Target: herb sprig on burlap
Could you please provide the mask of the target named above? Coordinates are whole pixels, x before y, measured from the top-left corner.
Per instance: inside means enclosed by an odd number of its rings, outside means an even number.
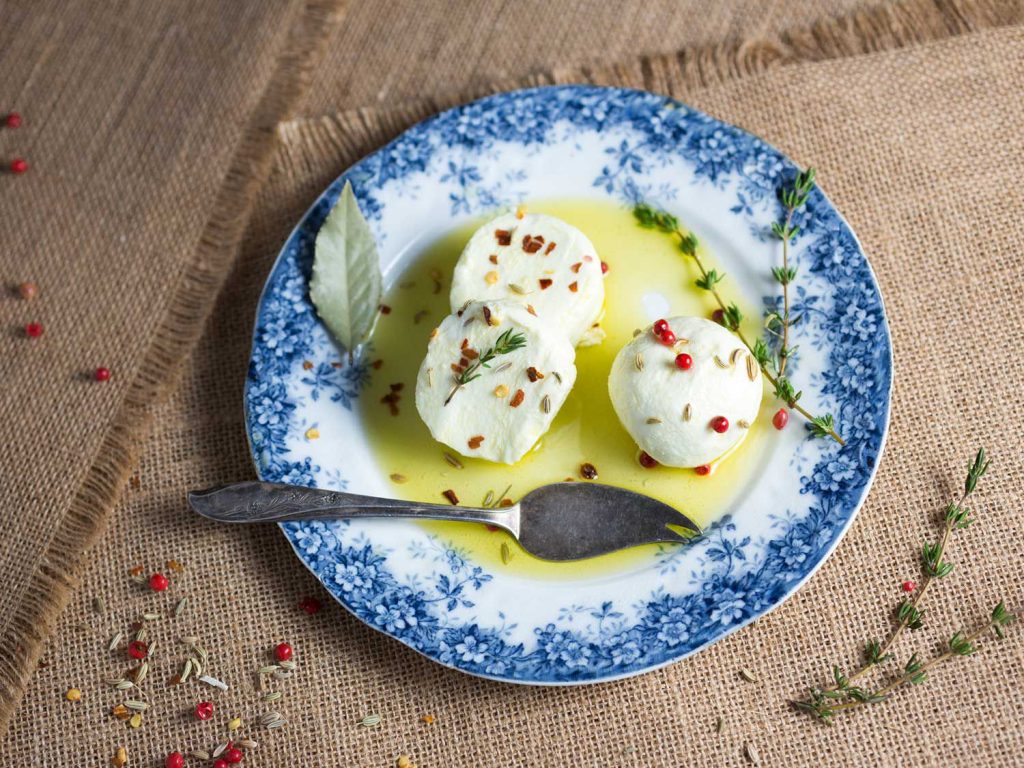
[[[862,664],[848,675],[837,665],[833,667],[831,684],[826,687],[812,689],[808,699],[792,702],[794,706],[829,725],[838,713],[883,701],[900,688],[925,682],[929,670],[953,658],[972,655],[978,650],[977,641],[988,634],[994,634],[1001,639],[1006,626],[1016,620],[1001,601],[995,606],[988,618],[968,632],[958,631],[949,638],[943,650],[930,659],[924,661],[914,652],[904,665],[901,673],[887,683],[877,688],[867,688],[853,684],[877,666],[894,658],[893,647],[906,630],[916,630],[923,625],[924,610],[921,605],[931,586],[951,573],[955,566],[945,558],[955,532],[969,527],[974,521],[966,504],[990,465],[984,449],[980,449],[968,469],[963,492],[958,501],[949,503],[944,511],[942,532],[937,541],[923,544],[920,557],[922,578],[913,595],[904,599],[895,610],[895,626],[884,643],[874,638],[865,644]]]
[[[795,355],[796,348],[789,345],[790,330],[800,319],[790,316],[789,289],[797,274],[796,268],[790,266],[789,245],[799,232],[799,226],[792,222],[796,212],[805,205],[814,186],[815,170],[810,168],[797,174],[794,180],[781,189],[779,195],[786,212],[782,220],[773,223],[772,231],[783,243],[783,265],[772,269],[773,277],[782,286],[783,312],[770,312],[765,321],[766,334],[772,337],[771,343],[758,339],[750,343],[741,328],[743,314],[735,303],[726,303],[717,287],[726,275],[714,269],[707,269],[698,251],[698,239],[693,233],[683,231],[676,217],[645,202],[635,205],[633,213],[640,226],[676,236],[682,253],[693,260],[701,275],[695,282],[697,287],[710,293],[721,310],[723,324],[737,335],[757,362],[763,374],[773,387],[775,396],[805,419],[814,437],[830,437],[841,445],[846,443],[836,430],[833,414],[814,415],[798,403],[802,396],[785,374],[787,361]]]

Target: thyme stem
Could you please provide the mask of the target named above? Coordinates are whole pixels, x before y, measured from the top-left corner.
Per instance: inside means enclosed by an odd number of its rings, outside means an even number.
[[[958,528],[965,528],[970,523],[964,505],[975,489],[977,482],[987,471],[988,463],[983,447],[978,452],[973,463],[969,466],[964,491],[956,504],[948,506],[942,535],[931,557],[923,557],[922,568],[924,574],[918,592],[901,606],[898,623],[885,642],[878,646],[877,651],[870,654],[864,664],[848,675],[848,680],[856,680],[889,656],[890,651],[905,630],[920,621],[921,613],[920,606],[931,585],[949,572],[942,569],[943,559],[953,531]],[[950,514],[951,510],[963,514]],[[835,685],[826,690],[836,690]]]
[[[788,346],[790,322],[790,313],[788,287],[790,281],[786,280],[782,282],[783,300],[782,337],[779,355],[778,371],[780,376],[784,375],[788,357]],[[783,238],[782,242],[783,254],[783,271],[788,274],[789,269],[788,264],[789,238]],[[795,208],[788,206],[784,229],[789,232],[791,226]]]
[[[987,621],[968,635],[958,632],[950,638],[947,650],[924,663],[919,662],[915,653],[906,664],[903,674],[879,689],[870,692],[852,684],[875,667],[892,658],[892,648],[907,629],[914,630],[921,626],[923,613],[920,607],[931,585],[953,571],[953,565],[943,560],[955,530],[967,528],[974,521],[964,504],[974,492],[978,482],[990,466],[983,448],[978,450],[973,462],[969,464],[963,492],[957,502],[946,505],[941,538],[934,544],[925,543],[921,551],[922,581],[914,596],[903,601],[899,607],[897,624],[883,644],[872,639],[865,647],[865,662],[849,675],[844,675],[838,666],[833,667],[834,684],[821,688],[812,689],[810,699],[793,703],[798,708],[811,714],[826,723],[838,712],[885,700],[893,692],[904,685],[924,682],[927,670],[955,656],[968,656],[976,652],[975,641],[991,629],[1001,639],[1003,628],[1015,620],[1014,615],[1007,611],[1003,602],[998,603]]]
[[[878,700],[886,698],[900,687],[923,680],[920,676],[932,668],[957,656],[970,655],[976,650],[973,646],[977,640],[999,625],[990,619],[966,636],[957,635],[961,641],[965,642],[972,648],[970,653],[957,652],[952,644],[943,652],[916,667],[914,672],[901,675],[894,680],[870,694],[867,698],[841,702],[830,706],[833,712],[851,709],[878,702]]]

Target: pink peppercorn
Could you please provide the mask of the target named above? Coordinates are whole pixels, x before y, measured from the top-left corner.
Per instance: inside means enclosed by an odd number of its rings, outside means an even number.
[[[300,601],[299,606],[302,610],[311,615],[319,612],[322,606],[319,600],[313,597],[305,597]]]
[[[195,713],[197,719],[205,721],[212,718],[214,710],[214,706],[212,702],[207,701],[203,701],[196,704]]]
[[[169,581],[166,576],[160,573],[153,573],[149,580],[149,585],[152,590],[160,592],[166,590],[169,585]],[[105,380],[107,379],[99,379],[98,372],[97,370],[97,380]],[[107,372],[107,378],[109,378],[109,372]]]
[[[275,658],[279,661],[286,661],[291,659],[293,655],[293,648],[287,643],[282,642],[275,647]]]
[[[28,169],[28,165],[27,161],[21,158],[17,158],[12,160],[9,167],[11,173],[19,175],[25,173]]]
[[[774,415],[772,421],[774,427],[778,430],[784,429],[789,420],[789,414],[787,410],[781,407]]]

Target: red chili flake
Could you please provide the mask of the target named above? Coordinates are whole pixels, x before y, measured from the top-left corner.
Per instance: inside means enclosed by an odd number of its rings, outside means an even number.
[[[317,613],[321,610],[322,606],[321,602],[315,598],[310,596],[302,599],[299,603],[299,608],[308,614],[312,615]]]
[[[469,363],[468,359],[465,356],[461,357],[460,356],[459,365],[461,368],[465,368]]]
[[[333,361],[335,362],[331,362],[331,364],[332,368],[336,369],[340,369],[343,367],[343,363],[339,361]]]
[[[33,300],[38,294],[38,286],[33,282],[27,281],[22,283],[18,287],[18,292],[21,298],[25,300]]]
[[[94,373],[95,380],[99,382],[105,382],[109,380],[111,376],[111,373],[109,369],[104,367],[98,367]]]
[[[698,475],[703,476],[709,475],[711,471],[711,467],[708,463],[694,468],[694,472]]]
[[[638,458],[640,465],[648,469],[658,466],[658,462],[645,451],[641,451]]]
[[[477,435],[469,438],[467,442],[469,449],[477,449],[481,445],[485,438],[481,435]]]
[[[382,359],[378,359],[374,361],[373,360],[372,366],[375,370],[379,370],[383,365],[384,361]]]
[[[500,530],[502,530],[497,526],[496,526],[489,524],[485,524],[486,529],[491,532],[496,532]]]
[[[682,370],[688,370],[692,365],[692,357],[686,353],[681,353],[675,357],[675,365]]]
[[[14,129],[20,127],[22,123],[22,119],[20,114],[16,112],[12,112],[5,116],[5,125],[7,128]]]
[[[578,291],[578,283],[579,282],[575,281],[568,286],[570,292],[574,292],[574,293]]]
[[[461,343],[460,345],[460,349],[465,349],[469,346],[469,342],[468,338],[464,338]]]
[[[155,573],[150,576],[148,584],[153,591],[165,591],[169,585],[169,581],[166,576],[160,573]]]
[[[539,379],[544,379],[544,374],[538,371],[534,366],[528,367],[526,372],[528,377],[531,382],[535,382]]]
[[[509,403],[510,407],[515,408],[522,404],[525,398],[525,392],[521,389],[517,389],[515,393],[511,399]]]
[[[544,254],[547,255],[551,253],[556,247],[556,242],[553,241],[548,244],[544,251]]]
[[[195,714],[198,719],[204,721],[212,718],[214,710],[214,706],[212,702],[208,701],[202,701],[197,703],[195,709]]]
[[[534,308],[531,304],[527,304],[526,307],[528,313],[534,316],[538,316]]]
[[[11,173],[19,175],[25,173],[28,169],[28,162],[21,158],[17,158],[12,160],[9,167]]]
[[[901,587],[903,592],[909,593],[915,591],[917,588],[917,583],[911,580],[906,581],[902,582]]]
[[[494,232],[498,245],[507,246],[511,244],[511,233],[510,231],[498,229]]]
[[[787,410],[781,407],[774,415],[772,421],[774,427],[778,430],[784,429],[788,423],[789,419],[789,414]]]
[[[602,261],[601,264],[601,268],[602,274],[606,274],[608,273],[610,268],[607,262]]]
[[[509,507],[513,505],[513,501],[508,498],[503,498],[498,502],[498,506],[504,508]]]
[[[393,392],[401,392],[404,387],[404,383],[400,382],[390,384],[390,390]]]
[[[148,646],[144,641],[134,640],[128,644],[128,654],[133,658],[137,660],[141,660],[145,659],[148,653]]]
[[[489,326],[491,325],[492,315],[490,308],[485,305],[482,308],[482,313],[487,324]]]
[[[293,655],[293,649],[288,643],[282,642],[275,647],[274,651],[274,655],[277,661],[287,661],[291,659]]]
[[[25,325],[24,330],[27,337],[32,338],[39,338],[43,333],[43,326],[37,322],[31,322]]]
[[[398,403],[401,399],[401,395],[396,392],[390,392],[381,398],[380,402],[387,405],[392,416],[396,416],[399,414]]]
[[[302,364],[303,369],[306,370],[311,370],[314,366],[313,362],[308,360],[304,360]]]
[[[498,256],[495,254],[493,254],[489,256],[489,260],[492,264],[496,265],[500,262],[498,262]]]
[[[545,278],[541,278],[539,281],[539,285],[541,290],[545,290],[550,287],[553,283],[552,279]]]
[[[479,352],[474,349],[471,348],[464,350],[464,357],[470,360],[476,360],[479,356]]]
[[[461,373],[463,370],[462,366],[461,368],[457,363],[452,363],[451,366],[452,371],[456,373]],[[384,400],[381,401],[384,402]]]
[[[711,319],[715,322],[724,325],[725,323],[725,319],[724,310],[720,309],[716,309],[711,315]]]
[[[729,428],[729,422],[727,418],[723,416],[715,416],[710,422],[710,426],[716,433],[725,433]]]
[[[522,243],[522,249],[527,253],[537,253],[543,246],[545,241],[543,236],[533,236],[528,234],[524,236]]]
[[[593,480],[599,476],[596,468],[592,463],[586,462],[581,465],[580,470],[580,474],[584,479]]]
[[[454,490],[450,489],[445,490],[441,494],[453,505],[459,505],[459,499]]]
[[[144,566],[139,565],[132,567],[129,571],[130,576],[138,576],[142,574],[144,570]]]
[[[391,307],[385,304],[381,304],[380,306],[380,310],[382,314],[387,315],[391,313]]]

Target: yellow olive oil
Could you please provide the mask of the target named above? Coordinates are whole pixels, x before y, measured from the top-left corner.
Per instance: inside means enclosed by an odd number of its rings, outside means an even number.
[[[557,216],[582,230],[596,246],[598,256],[607,263],[605,313],[601,323],[608,337],[599,345],[576,350],[577,382],[547,435],[514,467],[465,457],[434,440],[419,417],[414,402],[415,381],[430,333],[450,311],[448,300],[452,271],[464,245],[483,219],[444,235],[402,265],[401,272],[390,276],[384,303],[389,311],[380,317],[372,339],[372,357],[381,361],[364,396],[358,399],[360,415],[382,474],[392,477],[393,494],[398,498],[445,503],[444,491],[451,489],[463,505],[479,506],[487,497],[517,499],[540,485],[570,480],[581,482],[580,466],[587,461],[597,469],[597,481],[641,492],[675,506],[704,527],[726,512],[744,489],[766,446],[772,418],[765,404],[743,445],[716,463],[711,474],[699,477],[692,469],[644,468],[638,463],[638,448],[618,421],[608,394],[608,376],[615,354],[640,330],[659,317],[682,315],[709,316],[716,307],[710,295],[694,286],[697,268],[679,249],[676,237],[638,227],[630,209],[609,202],[589,200],[531,201],[529,211]],[[424,526],[492,570],[504,570],[536,578],[574,578],[622,572],[650,559],[651,545],[571,564],[550,563],[529,556],[508,534],[472,524],[425,522]],[[725,299],[746,308],[754,297],[742,297],[728,279],[720,286]],[[397,415],[384,399],[400,385]],[[709,267],[716,266],[714,253],[701,253]],[[759,335],[756,320],[750,321],[750,336]],[[456,458],[462,469],[450,464],[444,453]]]

